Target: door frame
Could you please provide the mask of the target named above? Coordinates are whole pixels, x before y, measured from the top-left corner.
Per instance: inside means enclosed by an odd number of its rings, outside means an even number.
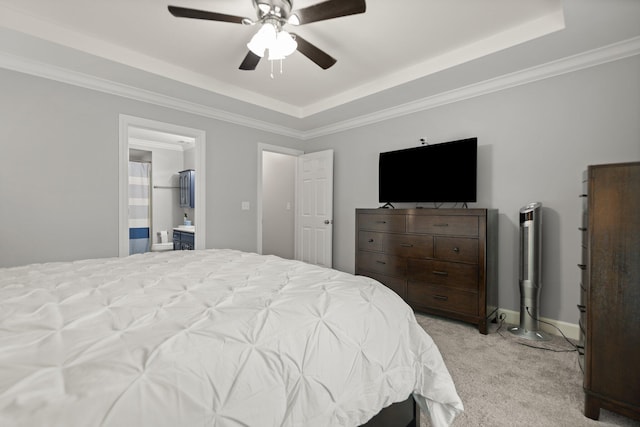
[[[196,205],[194,209],[194,221],[196,225],[195,242],[195,249],[206,249],[206,201],[205,197],[206,169],[205,149],[206,145],[206,132],[202,130],[128,115],[120,114],[119,119],[119,237],[119,245],[118,252],[120,257],[125,257],[129,255],[128,208],[128,174],[129,148],[129,132],[131,128],[140,128],[189,137],[195,139],[196,186],[195,191]]]
[[[256,251],[258,254],[262,254],[263,246],[263,228],[262,224],[263,220],[263,194],[262,190],[263,186],[263,181],[262,177],[263,171],[263,151],[289,155],[297,157],[305,153],[301,150],[300,150],[263,143],[258,143],[257,150],[258,150],[257,161],[258,170],[257,175],[257,244]],[[298,195],[297,182],[297,166],[296,169],[295,186],[296,184],[294,199],[294,222],[294,235],[297,235],[297,212],[298,206],[297,199]],[[297,245],[297,240],[294,236],[294,253],[296,253],[295,249],[295,245]]]

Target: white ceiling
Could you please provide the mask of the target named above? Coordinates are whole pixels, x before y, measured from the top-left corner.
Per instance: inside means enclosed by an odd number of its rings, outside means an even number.
[[[270,62],[263,58],[255,72],[237,69],[247,52],[246,44],[258,28],[236,24],[173,17],[167,10],[167,4],[253,18],[255,14],[251,0],[0,0],[0,53],[28,57],[32,60],[170,97],[293,129],[307,130],[421,99],[455,86],[474,83],[640,34],[640,11],[637,0],[368,0],[366,13],[299,26],[294,31],[338,60],[335,66],[324,71],[297,51],[283,61],[283,73],[279,74],[279,63],[275,64],[275,77],[270,78]],[[293,10],[316,4],[321,0],[295,0]],[[449,70],[455,79],[445,80],[441,72]],[[490,65],[482,61],[489,57],[493,59]]]
[[[6,7],[3,24],[26,33],[191,85],[297,117],[304,117],[397,85],[561,29],[564,25],[560,0],[515,1],[511,0],[368,0],[366,13],[293,27],[286,26],[336,58],[338,63],[328,70],[323,70],[297,51],[284,61],[281,75],[279,61],[274,64],[274,78],[270,78],[270,62],[263,59],[254,72],[237,69],[247,52],[246,44],[258,28],[236,24],[174,17],[167,11],[167,4],[253,18],[257,17],[251,0],[0,0],[0,6]],[[321,0],[295,0],[294,10],[315,4]]]

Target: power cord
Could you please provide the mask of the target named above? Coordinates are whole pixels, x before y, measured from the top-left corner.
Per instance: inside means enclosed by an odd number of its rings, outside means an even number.
[[[525,307],[526,309],[527,314],[533,319],[537,321],[551,326],[555,328],[560,334],[569,344],[572,348],[572,350],[563,350],[567,352],[578,351],[579,346],[570,341],[560,329],[555,325],[549,322],[542,320],[538,319],[530,313],[529,308],[530,307]]]
[[[577,352],[579,347],[570,341],[562,332],[557,326],[552,324],[552,323],[537,319],[529,312],[529,307],[525,307],[528,315],[533,319],[538,321],[552,326],[557,329],[564,339],[571,345],[572,349],[554,349],[543,347],[536,346],[518,341],[517,343],[524,346],[536,349],[548,351],[561,353],[566,352]],[[506,313],[501,313],[498,315],[499,325],[496,331],[502,338],[507,339],[500,331],[506,318]]]
[[[499,314],[497,317],[497,318],[500,322],[496,331],[501,337],[506,339],[506,338],[500,331],[506,318],[506,314],[504,313],[499,313]]]

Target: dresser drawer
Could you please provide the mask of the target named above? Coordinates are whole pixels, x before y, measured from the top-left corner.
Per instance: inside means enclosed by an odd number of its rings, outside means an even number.
[[[386,234],[384,239],[383,248],[384,252],[394,255],[406,257],[421,258],[432,258],[434,251],[433,236],[423,235],[389,234]]]
[[[424,284],[413,282],[410,279],[407,284],[407,301],[414,305],[446,311],[474,315],[478,315],[478,298],[476,293],[468,292],[452,288],[436,286],[425,286]]]
[[[439,237],[435,237],[435,258],[442,260],[447,260],[468,263],[478,264],[478,240],[469,238],[447,237],[437,236]]]
[[[407,215],[407,232],[446,235],[478,236],[479,230],[478,217],[472,216],[455,216],[423,215]]]
[[[476,265],[458,263],[442,261],[413,259],[408,259],[408,281],[421,282],[432,285],[438,285],[455,288],[477,291],[478,285],[478,266]]]
[[[406,300],[406,279],[397,277],[387,276],[387,275],[369,272],[363,272],[361,275],[369,277],[378,281],[395,292],[404,300]]]
[[[383,236],[385,235],[379,233],[366,231],[360,231],[358,234],[358,250],[382,251],[383,247]]]
[[[405,215],[375,214],[358,214],[358,226],[360,230],[365,230],[389,232],[405,232]]]
[[[358,257],[357,261],[358,269],[358,274],[365,274],[360,270],[364,270],[371,272],[378,273],[394,277],[404,277],[406,273],[406,260],[403,258],[382,253],[358,251]]]

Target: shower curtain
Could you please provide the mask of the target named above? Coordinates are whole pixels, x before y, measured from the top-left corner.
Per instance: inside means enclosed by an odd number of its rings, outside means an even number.
[[[151,163],[129,162],[129,254],[143,253],[150,251],[150,170]]]

